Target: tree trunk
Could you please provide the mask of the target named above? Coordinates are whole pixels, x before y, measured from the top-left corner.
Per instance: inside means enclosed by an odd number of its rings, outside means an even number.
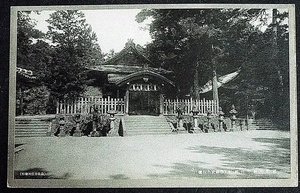
[[[277,57],[278,55],[278,48],[277,39],[278,29],[277,18],[277,14],[278,10],[277,9],[273,9],[272,11],[272,15],[273,33],[273,52],[272,59],[277,69],[277,73],[279,82],[279,90],[282,92],[283,92],[283,80],[280,68]],[[281,94],[283,94],[282,93],[278,93]]]
[[[212,86],[213,98],[214,101],[218,101],[218,92],[217,83],[217,79],[216,70],[213,70]]]
[[[200,95],[199,90],[200,90],[199,85],[199,77],[198,66],[199,66],[197,61],[197,64],[195,68],[194,79],[194,95],[195,99],[200,99]]]

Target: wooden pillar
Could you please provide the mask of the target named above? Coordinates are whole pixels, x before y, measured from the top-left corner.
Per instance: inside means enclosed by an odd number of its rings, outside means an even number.
[[[117,98],[119,98],[120,97],[119,90],[118,88],[117,90]]]
[[[164,111],[163,113],[164,109],[164,96],[161,92],[160,94],[160,112],[159,110],[160,115],[163,115]]]
[[[213,73],[212,86],[213,96],[213,100],[218,102],[218,92],[217,83],[217,79],[216,70],[214,70]]]
[[[129,88],[126,89],[125,98],[125,114],[128,114],[129,112]]]
[[[24,113],[24,108],[23,110],[24,106],[23,101],[23,95],[24,97],[22,89],[20,86],[19,91],[19,95],[20,99],[19,103],[20,115],[23,115]]]

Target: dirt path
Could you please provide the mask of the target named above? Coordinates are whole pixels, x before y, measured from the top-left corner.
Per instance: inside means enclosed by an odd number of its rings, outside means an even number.
[[[51,178],[84,179],[134,179],[157,178],[165,177],[170,178],[194,177],[205,178],[289,178],[290,172],[290,153],[289,132],[275,131],[254,131],[249,131],[220,133],[163,135],[120,137],[94,138],[82,137],[78,138],[74,137],[59,138],[55,137],[23,139],[21,143],[26,143],[25,150],[21,152],[16,156],[15,165],[15,171],[28,171],[33,170],[47,171]]]

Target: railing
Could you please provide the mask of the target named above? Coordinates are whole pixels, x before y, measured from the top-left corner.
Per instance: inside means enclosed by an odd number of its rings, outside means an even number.
[[[97,108],[100,114],[107,114],[108,111],[113,110],[120,114],[125,114],[125,102],[123,98],[113,98],[107,97],[109,98],[91,97],[81,97],[76,100],[72,101],[61,101],[57,103],[56,114],[74,114],[78,111],[83,114],[87,114],[90,113],[93,107]],[[214,115],[218,114],[219,105],[217,101],[203,99],[197,100],[191,98],[189,99],[165,99],[163,105],[163,115],[172,115],[177,114],[177,110],[178,108],[182,109],[183,115],[190,115],[194,109],[198,110],[200,115],[206,115],[209,109]]]
[[[107,97],[109,98],[91,97],[80,97],[74,101],[61,101],[57,103],[57,107],[56,112],[58,114],[64,113],[62,114],[74,114],[78,111],[83,114],[87,114],[90,113],[93,107],[97,108],[99,113],[103,114],[107,114],[108,111],[113,110],[122,115],[125,111],[125,106],[124,99],[122,98],[113,98]]]
[[[178,108],[182,109],[183,116],[184,115],[190,115],[192,112],[192,110],[196,109],[198,110],[200,115],[206,115],[209,109],[214,115],[218,114],[219,106],[218,102],[213,100],[208,100],[204,99],[198,100],[190,98],[191,99],[165,99],[164,101],[163,110],[164,108],[163,113],[164,115],[173,114],[177,114],[177,110]]]

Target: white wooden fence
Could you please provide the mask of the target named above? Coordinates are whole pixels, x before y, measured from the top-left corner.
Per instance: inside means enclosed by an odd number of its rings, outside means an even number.
[[[191,99],[165,99],[164,102],[164,115],[173,114],[177,114],[177,109],[179,108],[183,110],[183,115],[190,115],[192,112],[192,110],[196,109],[198,110],[200,115],[206,115],[209,109],[214,115],[218,114],[219,109],[219,105],[217,101],[212,100],[208,100],[204,99],[198,100],[190,98]]]
[[[62,113],[65,114],[75,114],[78,109],[81,114],[86,114],[90,113],[93,107],[97,108],[99,113],[103,114],[107,114],[108,111],[113,110],[119,113],[123,114],[125,111],[125,106],[124,99],[122,98],[113,98],[107,97],[109,98],[93,97],[79,97],[77,100],[73,101],[61,101],[57,103],[57,107],[56,112],[58,114]]]
[[[123,98],[113,98],[107,97],[109,98],[93,97],[81,97],[74,101],[61,101],[57,103],[57,107],[56,112],[58,114],[75,114],[78,109],[80,113],[85,114],[90,113],[93,107],[97,108],[100,114],[107,114],[108,111],[113,110],[120,114],[125,114],[125,102]],[[163,115],[172,115],[177,114],[177,109],[180,108],[183,110],[183,115],[190,115],[194,109],[198,110],[200,115],[206,115],[209,109],[214,115],[218,114],[219,105],[217,101],[203,99],[197,100],[191,98],[189,99],[165,99],[163,106]]]

